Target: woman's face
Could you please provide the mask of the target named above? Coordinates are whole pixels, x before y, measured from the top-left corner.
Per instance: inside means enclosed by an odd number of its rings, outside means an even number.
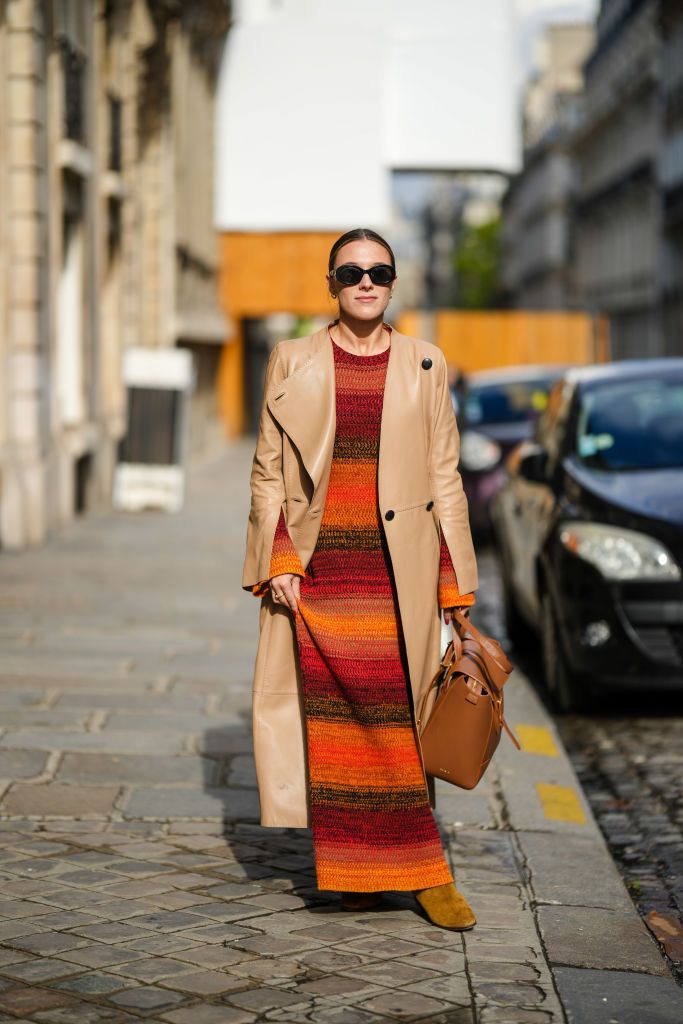
[[[366,274],[357,285],[343,285],[328,274],[327,278],[330,294],[338,298],[341,312],[360,320],[371,320],[383,317],[391,296],[396,279],[388,285],[375,285]],[[338,250],[335,258],[334,269],[346,264],[353,264],[365,269],[378,264],[391,264],[391,257],[385,248],[375,241],[363,239],[351,241]]]

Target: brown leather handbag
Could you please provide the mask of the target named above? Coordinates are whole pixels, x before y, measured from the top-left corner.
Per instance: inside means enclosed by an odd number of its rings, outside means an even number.
[[[482,777],[497,747],[504,727],[517,749],[522,749],[503,718],[503,687],[513,668],[497,640],[481,634],[459,610],[454,609],[451,622],[453,638],[449,643],[440,664],[421,702],[417,717],[417,725],[426,773],[465,789],[473,789]]]

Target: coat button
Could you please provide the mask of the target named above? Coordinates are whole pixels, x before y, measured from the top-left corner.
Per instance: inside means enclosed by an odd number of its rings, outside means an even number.
[[[426,507],[426,511],[431,511],[434,505],[434,503],[431,499],[427,504]]]
[[[385,519],[387,520],[391,520],[395,517],[395,513],[394,511],[390,509],[385,514]]]
[[[431,358],[427,357],[425,357],[422,361],[421,365],[423,369],[427,370],[431,368],[432,364],[432,362]]]

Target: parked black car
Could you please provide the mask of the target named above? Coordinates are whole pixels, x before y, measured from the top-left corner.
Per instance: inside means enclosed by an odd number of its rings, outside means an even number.
[[[490,530],[489,507],[490,501],[505,479],[504,460],[508,453],[521,441],[532,437],[536,421],[545,408],[550,389],[566,369],[566,364],[516,366],[467,374],[464,380],[456,411],[461,437],[460,471],[468,501],[471,527],[477,534],[485,534]]]
[[[540,632],[546,683],[560,712],[585,706],[593,688],[682,689],[683,680],[683,359],[624,361],[569,371],[550,393],[548,407],[538,423],[534,442],[525,442],[512,452],[507,463],[509,477],[491,505],[495,540],[501,564],[508,632],[513,642],[523,643],[532,626]]]

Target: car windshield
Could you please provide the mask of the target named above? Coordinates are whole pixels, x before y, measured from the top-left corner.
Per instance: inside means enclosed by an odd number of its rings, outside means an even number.
[[[513,423],[533,421],[543,412],[547,404],[548,394],[557,378],[545,376],[539,378],[478,385],[472,383],[466,392],[464,406],[464,418],[468,425]]]
[[[683,467],[683,377],[665,379],[642,379],[602,384],[585,394],[580,405],[577,436],[577,454],[584,464],[592,468],[613,471]]]

